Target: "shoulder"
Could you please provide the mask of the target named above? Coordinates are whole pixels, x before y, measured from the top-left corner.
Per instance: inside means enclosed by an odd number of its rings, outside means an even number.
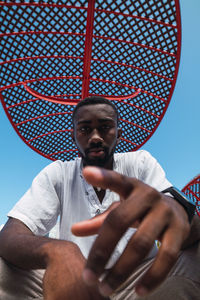
[[[39,174],[38,174],[39,176],[44,175],[49,176],[58,175],[56,174],[61,173],[64,166],[64,162],[60,161],[61,160],[57,160],[49,164],[41,170]]]
[[[78,158],[72,161],[65,161],[57,160],[51,163],[44,168],[41,172],[47,173],[50,174],[56,172],[63,172],[69,170],[70,172],[75,168],[80,167],[80,158]]]
[[[75,172],[73,171],[80,167],[80,159],[76,159],[73,161],[64,161],[57,160],[51,163],[41,170],[38,175],[34,178],[34,181],[40,183],[40,184],[46,182],[52,182],[53,184],[58,183],[63,181],[66,176],[69,176]]]
[[[166,178],[164,171],[158,162],[148,151],[144,150],[139,150],[134,152],[120,153],[115,155],[116,167],[117,165],[116,171],[130,177],[134,177],[150,185],[160,191],[172,185]]]
[[[128,176],[135,177],[139,179],[142,169],[146,166],[147,162],[151,161],[153,158],[149,152],[145,150],[138,150],[138,151],[122,153],[117,153],[114,155],[114,159],[117,171],[124,174]]]
[[[154,159],[153,157],[148,151],[144,150],[139,150],[137,151],[121,153],[116,153],[114,156],[116,161],[122,161],[132,163],[139,162],[143,162],[149,160]]]

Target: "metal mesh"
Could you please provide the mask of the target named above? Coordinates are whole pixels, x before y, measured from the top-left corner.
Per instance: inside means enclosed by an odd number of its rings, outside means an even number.
[[[185,186],[182,190],[187,196],[190,199],[196,204],[196,212],[200,217],[200,174],[199,174]]]
[[[120,113],[120,125],[123,129],[123,134],[121,142],[117,148],[117,152],[133,151],[139,149],[152,135],[162,119],[170,101],[174,88],[178,71],[180,55],[180,41],[181,37],[180,22],[179,1],[157,0],[113,1],[95,0],[65,1],[54,0],[50,1],[22,1],[0,2],[2,24],[0,36],[1,40],[1,100],[6,113],[16,131],[28,146],[50,159],[70,160],[75,158],[78,154],[70,136],[70,132],[72,127],[71,116],[74,106],[86,96],[99,95],[106,97],[116,105]]]

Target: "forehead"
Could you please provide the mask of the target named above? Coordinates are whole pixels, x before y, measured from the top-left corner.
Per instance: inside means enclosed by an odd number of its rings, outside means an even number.
[[[93,119],[98,120],[110,120],[117,121],[117,116],[115,111],[112,106],[111,106],[107,104],[93,104],[91,105],[86,105],[82,106],[77,110],[74,121],[76,122],[74,123],[85,121],[83,120],[88,121]]]

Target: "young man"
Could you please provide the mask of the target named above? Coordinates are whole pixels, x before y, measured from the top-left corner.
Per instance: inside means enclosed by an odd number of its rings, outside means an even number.
[[[56,161],[44,168],[34,180],[31,187],[9,213],[9,220],[0,234],[0,256],[2,257],[0,274],[0,298],[5,300],[20,299],[74,300],[105,299],[121,300],[128,299],[138,299],[137,293],[147,299],[169,299],[169,290],[171,294],[171,299],[195,299],[199,297],[200,272],[194,272],[200,260],[198,247],[199,235],[198,219],[194,217],[191,226],[188,219],[192,216],[192,209],[185,204],[184,200],[176,199],[161,192],[171,186],[158,162],[147,151],[139,151],[128,153],[114,154],[116,145],[120,142],[121,130],[118,126],[118,113],[112,102],[100,97],[91,97],[82,101],[76,106],[73,116],[73,137],[81,157],[69,162]],[[58,216],[60,221],[60,234],[59,239],[52,239],[45,236],[56,223]],[[154,244],[158,238],[162,243],[158,251]],[[194,245],[187,251],[180,252],[183,246]],[[188,298],[183,298],[188,292]],[[90,221],[83,221],[96,217]],[[95,233],[99,235],[89,235]]]

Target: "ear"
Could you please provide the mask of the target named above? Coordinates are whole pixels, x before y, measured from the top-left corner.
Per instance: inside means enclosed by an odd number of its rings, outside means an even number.
[[[122,133],[122,128],[118,128],[117,131],[118,132],[117,135],[117,144],[119,144],[121,139]]]

